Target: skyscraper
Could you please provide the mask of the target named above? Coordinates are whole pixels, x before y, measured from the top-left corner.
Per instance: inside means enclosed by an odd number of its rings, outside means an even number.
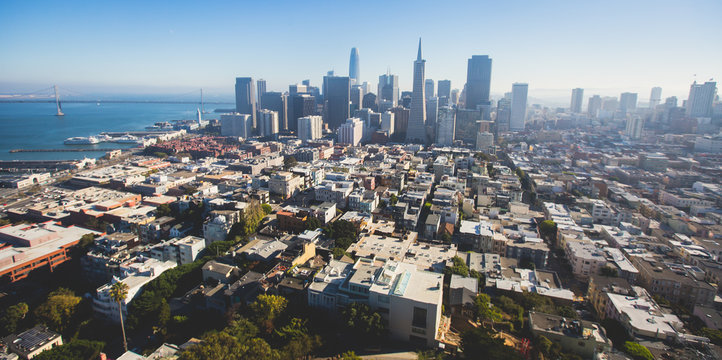
[[[257,83],[257,88],[258,104],[258,108],[260,109],[264,108],[261,100],[264,93],[266,93],[266,80],[262,79],[258,79],[256,83]]]
[[[396,106],[388,110],[394,114],[394,134],[398,134],[398,136],[405,136],[407,129],[409,121],[410,115],[410,110],[400,106]],[[400,137],[400,140],[403,140],[403,137]]]
[[[321,138],[322,134],[322,123],[323,121],[321,116],[307,116],[298,118],[298,138],[305,142]]]
[[[509,124],[511,112],[511,92],[504,94],[506,95],[497,102],[497,110],[495,123],[497,132],[504,132],[509,131]]]
[[[439,109],[438,115],[436,137],[436,145],[441,146],[452,146],[454,139],[456,113],[455,109],[451,107],[443,107]]]
[[[641,137],[643,127],[644,123],[644,119],[639,116],[633,116],[628,118],[626,124],[625,135],[631,139],[640,139]]]
[[[351,49],[350,57],[349,70],[349,77],[351,81],[352,85],[360,84],[359,80],[360,80],[359,56],[359,55],[356,47]]]
[[[658,105],[661,103],[661,99],[662,89],[661,87],[653,87],[651,90],[649,105],[650,108],[653,109]]]
[[[510,130],[515,131],[521,131],[525,129],[525,122],[527,106],[528,84],[524,83],[514,83],[512,86],[511,107],[510,116]]]
[[[350,77],[325,76],[323,84],[324,110],[324,122],[326,122],[331,130],[337,129],[344,121],[350,117]]]
[[[260,108],[278,112],[279,130],[288,130],[287,117],[287,96],[280,92],[264,92],[260,97],[261,99],[260,104]]]
[[[265,109],[261,109],[258,113],[258,123],[259,127],[258,132],[259,135],[265,137],[271,137],[277,135],[279,132],[279,119],[278,112],[270,110]]]
[[[713,103],[716,92],[716,82],[707,82],[698,85],[696,81],[691,85],[688,99],[686,105],[686,115],[690,117],[711,117],[713,108]]]
[[[434,81],[431,79],[426,79],[425,82],[425,96],[427,100],[432,97],[434,97]]]
[[[572,89],[572,95],[571,100],[570,111],[573,113],[581,113],[583,100],[583,89],[579,88],[574,88],[576,89]]]
[[[236,104],[236,113],[251,115],[252,122],[254,129],[256,126],[256,106],[255,85],[251,77],[237,77],[235,86]]]
[[[597,95],[594,95],[588,99],[588,110],[587,112],[589,116],[593,117],[597,117],[602,108],[602,100],[601,96]]]
[[[381,114],[381,124],[380,128],[381,130],[386,132],[387,136],[390,137],[393,135],[395,128],[395,118],[394,113],[390,112],[391,111],[387,111]]]
[[[352,146],[356,146],[360,144],[362,138],[364,125],[362,120],[357,118],[348,118],[346,122],[340,125],[337,130],[337,142],[341,144],[347,144]]]
[[[399,95],[399,84],[398,75],[392,75],[387,73],[383,75],[379,76],[378,91],[377,98],[380,105],[382,101],[391,101],[392,103],[391,107],[398,105]]]
[[[406,141],[425,144],[426,142],[426,126],[425,83],[424,79],[425,75],[425,62],[422,58],[421,43],[421,39],[419,39],[419,44],[417,58],[414,63],[413,86],[412,100],[410,106],[410,116],[408,124],[408,128],[406,134]]]
[[[316,102],[314,96],[307,94],[295,94],[297,95],[290,96],[288,100],[288,117],[287,126],[289,131],[297,131],[297,118],[303,117],[316,114]]]
[[[439,80],[437,86],[437,94],[439,98],[441,98],[446,97],[447,99],[451,97],[451,81],[449,80]]]
[[[252,119],[251,115],[247,114],[233,113],[235,114],[221,114],[220,118],[221,126],[221,135],[226,136],[241,137],[245,139],[251,137],[253,128],[252,125]]]
[[[637,104],[637,100],[638,94],[634,93],[625,92],[620,95],[619,108],[622,114],[625,115],[629,112],[636,109]]]
[[[466,90],[466,109],[476,109],[478,105],[489,105],[491,71],[492,59],[487,55],[474,55],[468,60]]]

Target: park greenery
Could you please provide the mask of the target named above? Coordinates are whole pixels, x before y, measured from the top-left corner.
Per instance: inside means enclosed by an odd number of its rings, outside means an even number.
[[[33,359],[42,360],[94,360],[99,358],[99,356],[105,345],[103,342],[78,339],[76,339],[60,346],[56,346],[33,357]]]

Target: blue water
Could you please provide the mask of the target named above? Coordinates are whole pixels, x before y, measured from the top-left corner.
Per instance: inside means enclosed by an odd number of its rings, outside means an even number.
[[[138,131],[157,122],[196,118],[197,104],[158,104],[136,103],[91,103],[63,103],[64,117],[55,117],[56,107],[54,103],[0,103],[0,160],[54,160],[81,159],[85,157],[99,157],[105,155],[102,151],[72,152],[10,153],[11,149],[40,149],[85,148],[126,148],[136,146],[132,144],[101,143],[94,145],[63,145],[64,140],[70,137],[96,135],[104,131]],[[213,114],[207,114],[203,116],[210,118]],[[207,107],[205,111],[213,111]]]

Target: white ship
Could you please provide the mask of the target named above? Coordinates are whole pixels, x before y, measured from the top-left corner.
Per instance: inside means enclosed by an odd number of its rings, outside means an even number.
[[[135,144],[142,143],[143,140],[139,138],[132,135],[126,134],[126,135],[113,139],[113,142],[120,143],[130,143]]]
[[[97,144],[101,142],[101,140],[96,137],[92,136],[88,136],[90,137],[75,137],[67,138],[64,142],[64,144],[69,145],[88,145]]]

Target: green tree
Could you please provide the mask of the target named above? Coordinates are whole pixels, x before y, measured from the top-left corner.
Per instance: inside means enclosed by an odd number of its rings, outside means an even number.
[[[386,333],[386,326],[384,321],[380,314],[374,311],[367,305],[362,303],[354,302],[342,310],[341,318],[345,327],[358,335],[362,340],[369,341],[378,339]]]
[[[450,234],[446,232],[444,232],[441,236],[441,240],[445,243],[451,243],[452,238]]]
[[[465,277],[469,275],[469,269],[467,265],[465,260],[458,256],[454,256],[452,259],[453,264],[451,268],[446,268],[444,272],[447,274],[453,274],[460,275]]]
[[[95,235],[91,233],[90,233],[83,235],[80,239],[78,246],[82,249],[86,249],[91,245],[93,244],[95,239]]]
[[[640,360],[654,360],[654,357],[647,347],[635,342],[627,341],[624,344],[623,351],[631,356],[635,359]]]
[[[167,154],[163,152],[154,152],[153,154],[154,156],[159,158],[164,159],[168,157],[168,154]]]
[[[341,354],[340,355],[340,359],[343,360],[362,360],[362,358],[356,355],[354,351],[348,351]]]
[[[398,202],[398,197],[394,194],[393,193],[390,197],[390,205],[393,206]]]
[[[249,307],[250,312],[252,313],[257,324],[263,328],[268,333],[272,332],[274,325],[274,321],[278,315],[280,315],[285,309],[288,303],[288,300],[282,296],[261,294]]]
[[[49,294],[48,299],[37,308],[33,313],[39,322],[43,323],[52,329],[61,333],[71,325],[74,321],[74,317],[78,309],[80,303],[82,299],[74,294],[71,290],[64,288],[60,288]]]
[[[28,304],[21,302],[20,303],[10,306],[5,310],[3,314],[0,318],[0,323],[2,327],[3,332],[6,334],[14,333],[18,330],[18,326],[25,318],[29,310]]]
[[[298,162],[297,161],[294,156],[289,156],[285,158],[284,159],[284,167],[285,169],[289,169],[297,165]]]
[[[305,228],[308,230],[315,230],[321,227],[322,225],[320,221],[315,217],[311,216],[309,216],[305,222]]]
[[[423,350],[425,351],[421,351],[417,352],[417,360],[444,360],[446,357],[444,353],[443,352],[439,352],[432,350]]]
[[[474,298],[474,306],[475,314],[478,319],[483,320],[499,321],[502,319],[502,315],[499,311],[491,302],[489,295],[481,293]]]
[[[104,342],[75,339],[67,343],[42,352],[34,357],[32,359],[43,360],[94,360],[99,358],[100,353],[103,349],[105,345]]]
[[[705,327],[704,327],[698,331],[696,335],[704,336],[710,339],[710,340],[713,344],[720,345],[722,346],[722,331]]]
[[[172,211],[171,210],[170,206],[167,204],[160,204],[156,209],[156,217],[171,216]]]
[[[540,223],[539,228],[539,232],[542,237],[546,239],[555,239],[557,231],[557,226],[555,222],[551,220],[545,220]]]
[[[123,343],[124,349],[127,353],[128,350],[127,341],[125,330],[125,327],[123,319],[122,303],[124,302],[127,297],[129,288],[128,285],[122,282],[117,282],[112,285],[111,286],[109,294],[111,299],[118,304],[120,322],[121,326]]]
[[[263,203],[265,204],[261,204],[262,209],[265,215],[271,214],[273,210],[271,206],[272,205],[267,204]]]
[[[465,359],[507,359],[511,360],[522,359],[521,355],[513,348],[505,345],[503,339],[495,336],[489,329],[481,328],[473,328],[462,333],[461,340],[461,346]]]

